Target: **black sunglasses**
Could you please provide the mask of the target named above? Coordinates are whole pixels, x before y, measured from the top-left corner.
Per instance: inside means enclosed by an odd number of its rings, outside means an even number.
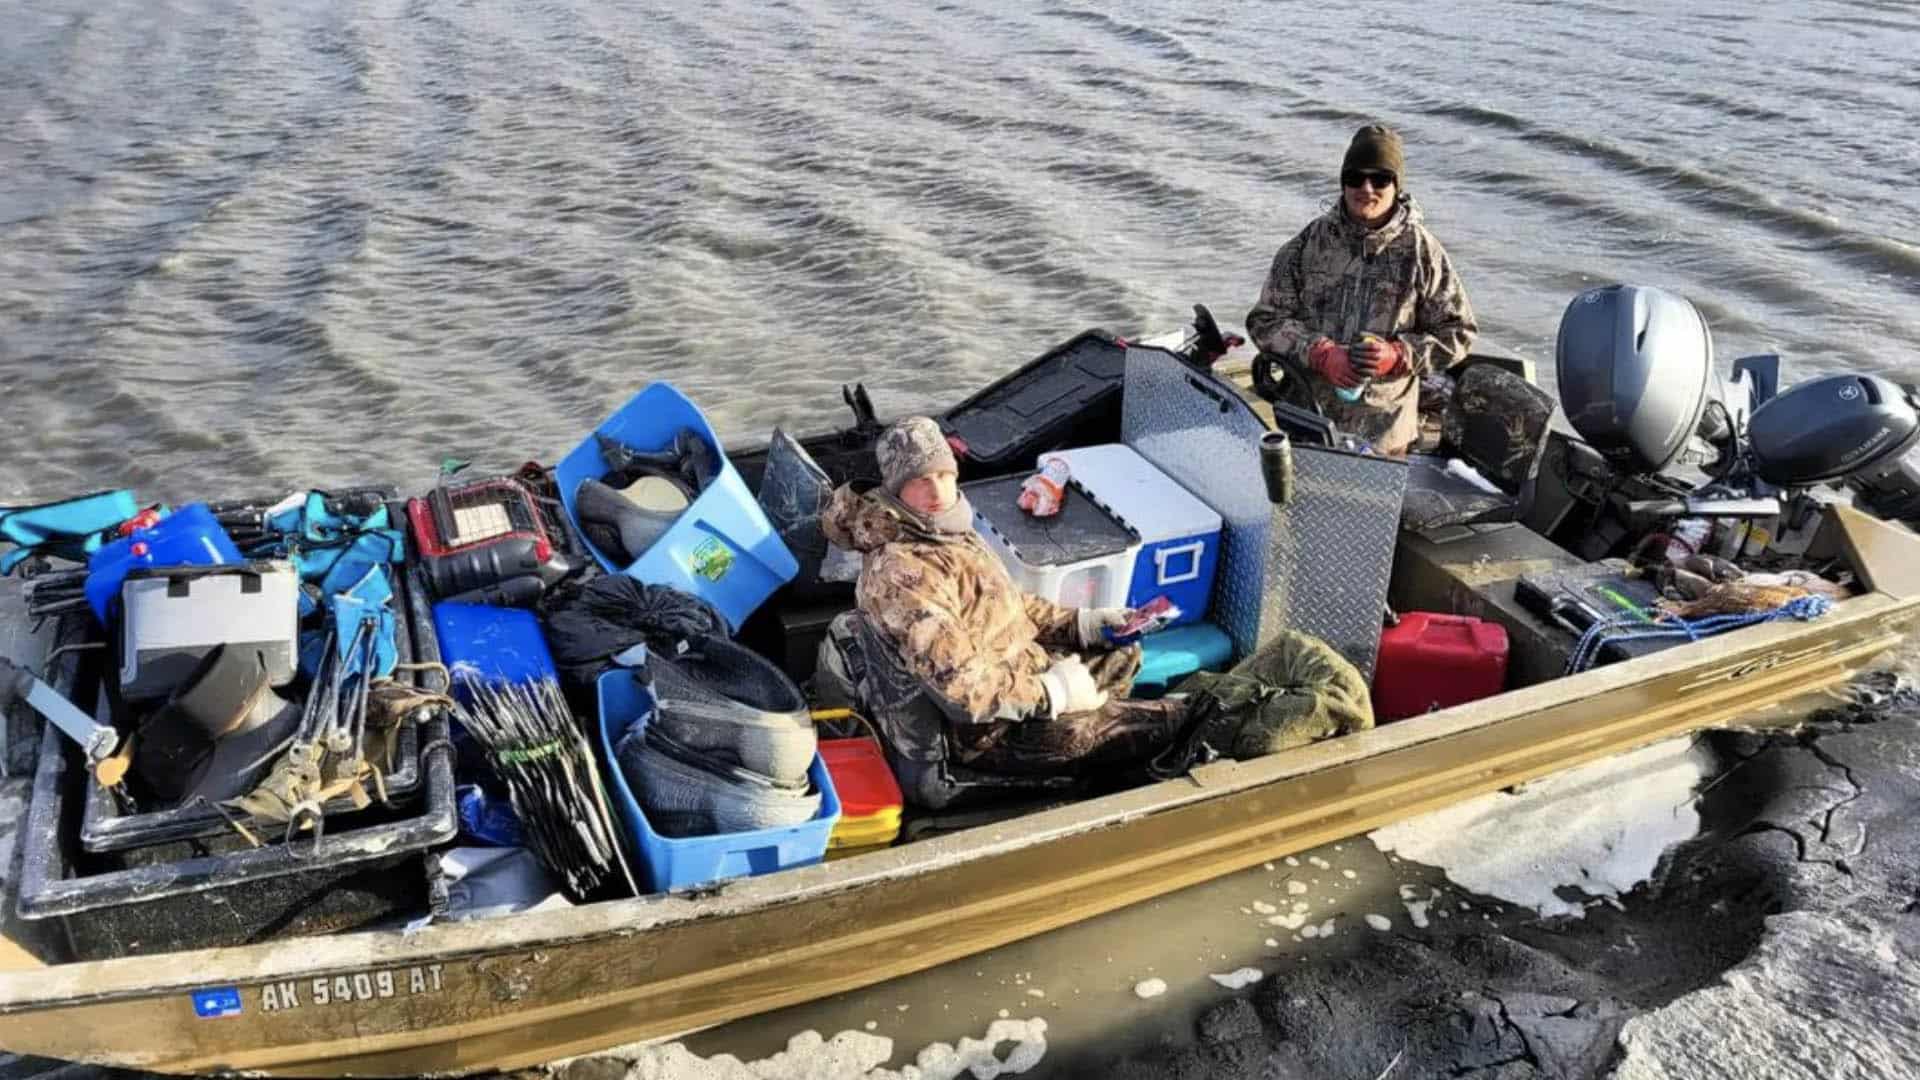
[[[1365,183],[1370,183],[1375,190],[1382,190],[1396,184],[1396,174],[1386,171],[1348,170],[1341,173],[1342,185],[1349,188],[1359,188]]]

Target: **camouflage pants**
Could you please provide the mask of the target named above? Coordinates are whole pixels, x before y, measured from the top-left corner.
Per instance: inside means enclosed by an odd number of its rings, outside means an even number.
[[[1006,775],[1068,775],[1088,778],[1099,772],[1143,765],[1172,742],[1182,728],[1186,712],[1182,702],[1125,699],[1141,664],[1138,645],[1108,652],[1081,654],[1099,687],[1111,695],[1102,708],[1051,718],[958,727],[953,732],[957,759],[969,768]]]

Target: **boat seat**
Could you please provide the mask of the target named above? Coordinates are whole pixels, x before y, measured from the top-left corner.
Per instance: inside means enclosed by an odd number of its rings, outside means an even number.
[[[1454,372],[1455,389],[1444,410],[1440,453],[1409,455],[1410,472],[1401,515],[1403,528],[1420,531],[1450,526],[1515,521],[1525,517],[1534,499],[1541,457],[1551,426],[1555,405],[1549,395],[1503,364],[1490,360],[1471,360]],[[1498,490],[1493,491],[1448,468],[1450,459],[1461,460]]]
[[[815,683],[823,698],[848,700],[873,723],[907,804],[923,810],[945,811],[975,808],[1022,798],[1070,793],[1078,785],[1071,778],[1010,776],[969,769],[952,759],[951,727],[970,720],[908,672],[891,642],[857,609],[836,617],[821,644]]]

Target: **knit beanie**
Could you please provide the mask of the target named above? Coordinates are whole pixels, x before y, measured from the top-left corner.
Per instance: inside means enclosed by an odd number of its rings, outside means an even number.
[[[1381,125],[1375,124],[1360,128],[1353,138],[1343,160],[1342,171],[1384,171],[1392,173],[1397,183],[1404,184],[1403,144],[1399,135],[1391,129]]]
[[[906,484],[917,477],[941,471],[959,472],[953,452],[937,424],[929,418],[920,416],[906,418],[888,428],[878,439],[876,453],[885,489],[896,497]]]

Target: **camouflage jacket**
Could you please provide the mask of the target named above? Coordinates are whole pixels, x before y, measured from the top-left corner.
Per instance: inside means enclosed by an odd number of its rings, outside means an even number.
[[[1401,195],[1392,218],[1379,229],[1370,231],[1349,219],[1340,203],[1315,220],[1278,251],[1258,301],[1245,320],[1249,336],[1261,350],[1305,364],[1309,344],[1321,335],[1342,343],[1354,342],[1363,331],[1396,338],[1409,348],[1410,370],[1390,379],[1376,380],[1356,403],[1339,400],[1334,387],[1316,374],[1310,377],[1312,396],[1323,412],[1344,430],[1357,434],[1385,453],[1404,452],[1418,435],[1419,376],[1465,357],[1477,333],[1476,320],[1462,284],[1442,246],[1424,226],[1422,212],[1411,196]]]
[[[857,607],[893,642],[907,668],[932,690],[977,721],[1028,716],[1045,703],[1045,693],[1038,677],[1053,662],[1043,644],[1069,650],[1077,646],[1076,611],[1025,593],[1015,585],[997,556],[972,532],[956,535],[932,533],[892,506],[844,486],[836,490],[820,516],[824,533],[834,545],[862,553],[862,568],[856,588]]]

